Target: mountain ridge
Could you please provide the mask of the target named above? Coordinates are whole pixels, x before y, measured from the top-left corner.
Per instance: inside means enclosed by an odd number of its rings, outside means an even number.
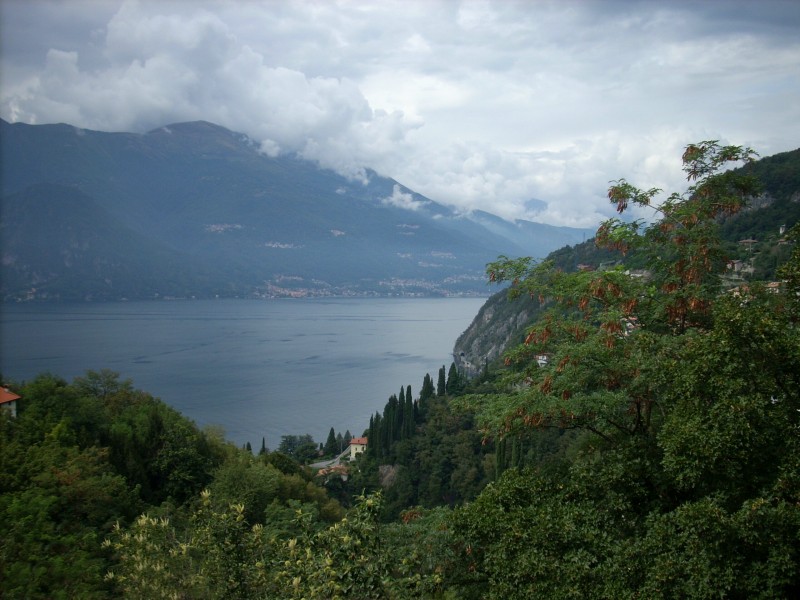
[[[543,256],[555,248],[582,240],[588,230],[513,223],[487,226],[490,216],[461,214],[371,170],[365,170],[363,181],[348,179],[294,156],[269,157],[251,138],[205,121],[170,124],[145,133],[97,132],[67,125],[30,125],[1,122],[3,247],[2,296],[4,300],[42,299],[61,300],[148,298],[178,295],[182,297],[244,296],[249,297],[320,295],[486,295],[484,265],[501,254]],[[45,255],[58,256],[53,248],[36,249],[19,241],[49,231],[51,244],[64,244],[70,219],[68,213],[57,223],[25,218],[23,197],[10,198],[40,184],[52,184],[53,203],[70,189],[79,190],[86,205],[95,209],[99,236],[108,215],[139,238],[124,236],[126,247],[117,247],[121,263],[110,279],[119,281],[125,272],[164,283],[159,290],[136,293],[135,283],[123,286],[131,292],[122,297],[114,286],[84,291],[76,272],[92,279],[101,274],[90,266],[102,262],[102,256],[84,254],[80,264],[51,261],[47,282],[25,276]],[[177,287],[157,259],[142,249],[150,245],[173,255],[172,262],[183,265],[182,285]],[[17,202],[14,212],[4,210],[8,202]]]

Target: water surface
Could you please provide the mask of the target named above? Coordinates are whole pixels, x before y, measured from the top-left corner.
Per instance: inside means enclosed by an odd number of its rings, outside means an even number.
[[[411,385],[415,397],[427,372],[435,379],[440,366],[451,364],[453,343],[468,326],[486,299],[478,298],[439,299],[241,300],[3,305],[0,335],[0,370],[5,378],[17,381],[29,379],[42,372],[50,372],[70,380],[88,370],[110,369],[174,407],[200,425],[221,425],[230,441],[260,447],[262,435],[271,449],[277,447],[281,435],[309,433],[324,443],[330,427],[360,435],[374,411],[381,411],[389,395],[399,392],[400,386]]]

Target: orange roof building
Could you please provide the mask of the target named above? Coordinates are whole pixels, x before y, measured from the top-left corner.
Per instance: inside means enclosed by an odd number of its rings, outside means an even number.
[[[17,402],[21,397],[4,387],[0,387],[0,405],[2,408],[10,410],[12,417],[16,417],[17,411]]]
[[[353,460],[361,453],[365,452],[367,445],[368,441],[368,437],[357,437],[351,439],[349,443],[350,455],[350,460]]]

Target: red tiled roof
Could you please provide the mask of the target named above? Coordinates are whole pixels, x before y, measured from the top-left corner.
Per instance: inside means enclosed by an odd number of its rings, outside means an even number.
[[[11,392],[5,388],[0,388],[0,404],[7,403],[14,401],[21,398],[21,397]]]
[[[342,464],[333,465],[332,466],[320,469],[317,473],[317,476],[326,476],[332,474],[344,475],[348,475],[349,473],[347,466]]]
[[[351,439],[349,443],[351,445],[367,445],[368,439],[367,437],[360,437],[356,438],[351,438]]]

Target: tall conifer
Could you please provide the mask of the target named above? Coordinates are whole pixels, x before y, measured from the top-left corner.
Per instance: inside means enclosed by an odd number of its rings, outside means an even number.
[[[446,393],[446,377],[445,373],[446,373],[444,365],[439,370],[437,386],[437,396],[444,396]]]
[[[333,455],[337,454],[337,450],[338,446],[334,429],[335,428],[331,427],[325,444],[323,450],[325,455]]]
[[[405,396],[405,404],[403,414],[402,438],[406,439],[413,436],[415,429],[414,406],[410,386],[408,386],[408,390]]]
[[[458,392],[461,388],[460,383],[460,376],[458,372],[457,368],[454,362],[452,362],[449,369],[446,382],[445,388],[447,394],[453,394]]]

